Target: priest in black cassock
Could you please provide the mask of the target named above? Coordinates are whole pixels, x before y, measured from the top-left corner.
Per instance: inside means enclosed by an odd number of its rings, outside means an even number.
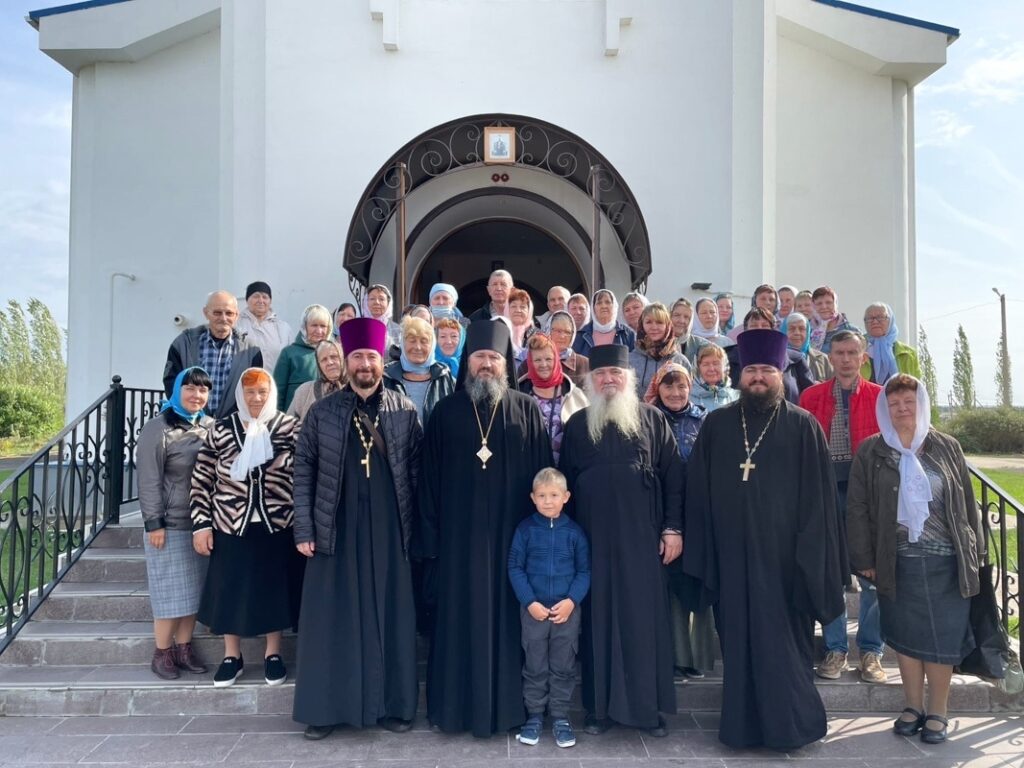
[[[409,731],[418,703],[415,616],[409,554],[414,521],[416,485],[422,438],[416,407],[405,396],[382,387],[383,361],[387,339],[387,326],[372,318],[356,318],[340,326],[349,385],[313,405],[303,422],[296,450],[294,475],[295,539],[298,550],[308,559],[298,634],[298,659],[293,718],[307,725],[306,738],[324,739],[338,723],[359,727],[377,724],[394,732]]]
[[[521,678],[522,661],[519,605],[507,576],[508,553],[517,524],[533,512],[530,496],[534,474],[551,463],[550,441],[535,400],[510,388],[515,372],[508,326],[502,321],[480,320],[468,325],[459,388],[436,405],[426,426],[420,487],[420,534],[416,540],[418,555],[429,560],[426,580],[436,585],[436,614],[427,675],[427,708],[432,727],[447,732],[469,731],[480,738],[521,725],[525,719]]]
[[[826,713],[813,681],[813,622],[828,623],[843,611],[846,566],[845,543],[841,537],[832,464],[824,435],[814,416],[784,400],[782,374],[786,359],[786,336],[774,330],[757,329],[739,335],[741,397],[737,402],[709,414],[698,436],[687,466],[685,572],[702,581],[704,604],[714,604],[723,655],[724,687],[719,736],[722,743],[737,748],[764,746],[779,750],[795,749],[826,736]]]
[[[639,400],[626,346],[602,345],[591,350],[587,392],[591,405],[570,417],[563,437],[560,465],[572,493],[570,512],[587,533],[592,553],[591,590],[583,604],[580,649],[583,703],[587,712],[585,732],[600,734],[616,723],[646,729],[654,736],[666,736],[666,723],[660,713],[676,713],[668,592],[664,566],[678,557],[682,549],[682,523],[685,468],[670,426],[661,412]]]

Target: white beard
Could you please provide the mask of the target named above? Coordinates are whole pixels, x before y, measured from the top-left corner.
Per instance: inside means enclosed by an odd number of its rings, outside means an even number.
[[[625,390],[611,396],[595,391],[589,378],[585,389],[591,404],[587,409],[587,426],[589,437],[595,445],[599,443],[608,426],[612,425],[626,438],[638,438],[641,430],[640,403],[636,390],[635,373],[628,370]]]

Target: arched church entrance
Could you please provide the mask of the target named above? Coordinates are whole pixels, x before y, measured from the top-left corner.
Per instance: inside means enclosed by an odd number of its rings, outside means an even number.
[[[346,239],[343,263],[354,295],[359,298],[367,285],[380,282],[393,287],[397,304],[425,303],[432,283],[451,282],[460,292],[460,307],[468,313],[487,301],[485,288],[489,272],[501,267],[511,272],[517,285],[531,292],[538,313],[544,311],[547,287],[558,284],[589,294],[601,286],[620,292],[644,286],[651,269],[649,238],[642,214],[626,183],[607,160],[582,139],[552,124],[515,115],[481,115],[445,123],[415,138],[389,159],[368,185],[354,213]],[[512,150],[504,163],[485,163],[488,128],[513,133]]]

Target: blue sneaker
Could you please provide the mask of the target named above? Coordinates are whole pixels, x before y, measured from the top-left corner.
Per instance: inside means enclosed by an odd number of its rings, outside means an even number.
[[[568,719],[556,719],[553,723],[553,729],[556,745],[561,748],[566,748],[574,746],[576,742],[574,731]]]
[[[521,729],[519,733],[516,737],[522,744],[531,746],[536,745],[539,741],[543,726],[543,719],[541,715],[531,715]]]

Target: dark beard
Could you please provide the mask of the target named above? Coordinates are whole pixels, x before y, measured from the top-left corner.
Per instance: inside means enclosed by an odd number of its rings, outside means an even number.
[[[492,404],[503,399],[508,389],[508,383],[504,376],[490,379],[477,379],[468,374],[465,386],[468,394],[474,404]]]
[[[762,394],[749,392],[751,391],[741,389],[740,400],[741,405],[748,410],[762,414],[771,412],[782,400],[782,392],[780,387],[779,391],[770,389]]]

